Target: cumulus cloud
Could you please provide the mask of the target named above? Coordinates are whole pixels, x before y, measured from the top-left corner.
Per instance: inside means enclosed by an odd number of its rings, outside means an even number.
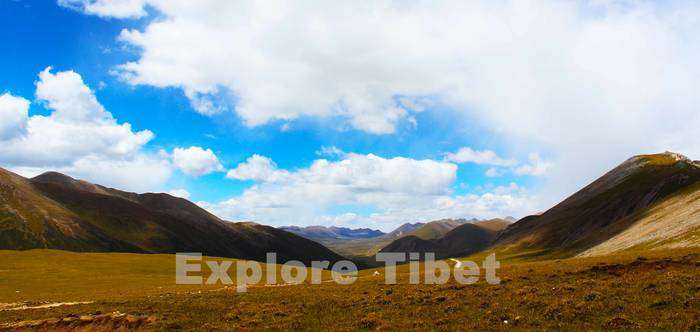
[[[26,134],[9,137],[8,144],[0,145],[0,154],[4,162],[12,164],[23,164],[29,166],[47,165],[64,166],[83,157],[98,155],[116,157],[133,155],[145,144],[153,138],[153,133],[147,130],[135,132],[128,123],[120,124],[98,103],[91,90],[84,84],[80,75],[72,71],[61,72],[53,74],[50,67],[40,73],[36,91],[37,99],[53,111],[47,116],[37,115],[27,118]]]
[[[145,16],[147,13],[144,8],[146,1],[142,0],[58,0],[59,5],[83,11],[85,13],[95,15],[102,17],[129,18],[139,18]]]
[[[52,118],[59,121],[67,122],[110,123],[115,122],[112,117],[97,100],[95,96],[88,86],[84,83],[81,76],[73,71],[66,71],[55,73],[51,72],[52,68],[48,67],[39,73],[39,79],[36,83],[36,95],[37,99],[45,103],[47,107],[53,110],[52,114]]]
[[[154,191],[161,191],[161,189],[172,175],[172,167],[170,162],[159,157],[145,152],[141,152],[129,157],[117,158],[105,156],[93,155],[78,159],[70,165],[63,167],[49,169],[66,173],[78,178],[101,184],[123,190],[127,190],[139,192]]]
[[[304,1],[226,2],[143,0],[160,14],[141,29],[125,29],[118,38],[139,50],[138,59],[119,66],[118,73],[129,83],[181,88],[197,110],[205,114],[233,109],[248,125],[254,126],[277,119],[290,120],[303,116],[338,117],[358,129],[373,133],[389,133],[423,109],[405,101],[425,100],[468,113],[481,126],[492,129],[515,148],[531,145],[550,156],[558,167],[547,172],[547,197],[559,199],[634,153],[670,150],[700,156],[700,98],[695,88],[700,85],[698,19],[700,8],[697,2],[615,1],[355,1],[342,3]],[[89,13],[115,17],[140,16],[143,9],[89,9],[103,1],[70,1]],[[527,153],[532,147],[516,152]]]
[[[453,153],[448,153],[445,158],[446,161],[458,163],[472,163],[488,165],[503,166],[510,166],[514,165],[518,162],[513,159],[504,159],[500,157],[494,152],[490,150],[476,151],[468,147],[464,147]]]
[[[270,158],[255,154],[227,173],[226,177],[230,179],[263,181],[268,182],[277,182],[288,178],[290,174],[286,171],[278,169],[276,164]]]
[[[0,139],[0,164],[28,176],[49,170],[64,172],[76,177],[106,185],[129,190],[141,191],[158,189],[169,177],[171,172],[169,162],[144,151],[144,146],[154,137],[153,133],[147,130],[134,131],[129,123],[119,124],[113,117],[97,100],[94,94],[82,80],[81,76],[73,71],[53,72],[50,67],[42,71],[36,84],[36,99],[52,111],[49,115],[26,116],[29,103],[15,98],[11,108],[21,115],[18,120],[23,130],[3,131],[4,135]],[[0,112],[5,116],[4,108],[8,103],[5,94],[0,102]]]
[[[442,194],[455,179],[457,166],[453,164],[431,160],[417,160],[408,158],[398,157],[387,159],[370,154],[366,155],[350,153],[344,159],[334,162],[323,159],[315,160],[310,167],[291,172],[284,170],[279,170],[272,160],[266,157],[254,155],[245,162],[240,164],[233,170],[229,172],[229,178],[245,180],[255,180],[271,183],[277,183],[326,186],[339,189],[356,191],[361,193],[382,192],[394,192],[424,194]]]
[[[195,146],[187,148],[174,148],[172,155],[173,163],[184,173],[191,176],[200,176],[219,171],[223,171],[224,169],[217,157],[211,149],[204,149],[200,147]]]
[[[28,120],[28,111],[30,102],[24,98],[14,96],[8,93],[4,93],[3,95],[0,95],[0,141],[14,137],[20,136],[25,134]]]
[[[200,205],[221,216],[233,220],[252,220],[276,225],[297,224],[301,225],[324,224],[346,225],[350,224],[369,225],[386,229],[403,222],[425,220],[432,218],[476,216],[494,216],[498,214],[520,214],[531,205],[530,198],[522,192],[504,192],[462,196],[453,196],[451,188],[456,178],[457,165],[448,162],[431,160],[419,160],[399,157],[385,158],[370,154],[366,155],[347,153],[339,161],[316,160],[308,167],[295,170],[282,170],[269,158],[255,154],[229,172],[228,177],[232,179],[258,181],[240,195],[218,203],[199,202]],[[368,214],[359,214],[351,212],[328,213],[339,206],[350,207],[366,207],[375,212]]]

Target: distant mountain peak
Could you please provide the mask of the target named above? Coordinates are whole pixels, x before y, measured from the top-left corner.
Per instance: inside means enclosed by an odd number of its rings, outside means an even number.
[[[345,227],[331,226],[329,227],[325,226],[315,225],[313,226],[300,227],[298,226],[288,226],[280,227],[280,229],[291,232],[306,238],[315,240],[334,239],[351,239],[372,238],[385,235],[386,234],[378,230],[374,230],[369,228],[362,228],[354,229]]]
[[[53,171],[48,171],[36,176],[31,179],[34,181],[49,183],[65,183],[75,182],[80,181],[69,176],[65,174]]]

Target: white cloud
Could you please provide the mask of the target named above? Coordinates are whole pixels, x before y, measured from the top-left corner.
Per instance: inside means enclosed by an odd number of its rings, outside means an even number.
[[[14,96],[8,93],[0,94],[0,141],[11,138],[23,135],[25,134],[28,120],[28,111],[30,102],[23,98]]]
[[[183,189],[174,189],[167,192],[169,194],[172,196],[181,198],[188,199],[192,196],[191,195],[187,190]]]
[[[510,166],[515,165],[518,161],[511,159],[504,159],[500,157],[494,152],[490,150],[476,151],[468,147],[463,147],[455,153],[447,153],[445,159],[447,161],[458,163],[472,163],[488,165],[503,166]]]
[[[292,171],[280,169],[271,159],[256,154],[229,172],[228,178],[243,180],[254,180],[260,182],[245,190],[241,195],[222,202],[214,203],[200,202],[199,204],[216,214],[232,220],[252,220],[275,225],[297,224],[301,225],[324,224],[346,225],[351,224],[376,227],[387,229],[407,221],[424,221],[434,218],[476,216],[482,217],[511,214],[517,215],[533,207],[530,199],[520,188],[506,192],[494,191],[477,195],[452,196],[451,188],[455,181],[457,166],[447,162],[431,160],[418,160],[400,157],[384,158],[370,154],[366,155],[347,153],[340,161],[316,160],[308,167]],[[369,207],[374,213],[362,216],[352,212],[328,214],[328,210],[339,206]]]
[[[535,149],[546,153],[558,167],[547,172],[544,196],[556,201],[631,155],[643,152],[670,150],[700,156],[700,97],[695,88],[700,85],[700,38],[698,34],[700,9],[696,1],[453,1],[405,2],[389,1],[315,2],[311,1],[205,2],[150,0],[146,2],[160,14],[141,30],[124,30],[119,38],[140,50],[139,58],[117,69],[129,83],[181,88],[200,112],[207,113],[232,107],[251,127],[276,119],[291,120],[302,116],[341,117],[356,128],[374,133],[389,133],[421,108],[402,101],[423,99],[468,113],[477,123],[498,133],[521,154]],[[106,9],[97,14],[117,17],[140,16],[140,10]]]
[[[200,147],[195,146],[187,148],[174,148],[172,155],[173,163],[184,173],[191,176],[200,176],[219,171],[223,171],[224,169],[217,157],[211,149],[204,149]]]
[[[142,0],[58,0],[59,5],[83,11],[87,14],[91,14],[103,17],[128,18],[139,18],[144,16],[147,14],[144,8],[146,1]]]
[[[400,157],[386,159],[371,154],[363,155],[350,153],[346,155],[344,159],[334,162],[323,159],[315,160],[310,167],[292,172],[278,169],[272,160],[264,156],[254,155],[244,163],[240,164],[228,174],[228,178],[243,180],[256,180],[272,184],[280,184],[326,189],[342,196],[348,191],[363,194],[376,192],[424,194],[428,195],[444,193],[455,178],[457,168],[454,164],[429,160],[417,160]],[[323,196],[317,199],[324,200]]]
[[[100,156],[90,156],[76,160],[72,165],[63,168],[51,169],[52,170],[69,174],[78,178],[123,190],[136,191],[134,192],[159,191],[171,176],[172,172],[172,166],[168,161],[147,153],[140,152],[131,157],[121,158],[116,158]]]
[[[53,110],[51,115],[53,120],[65,122],[96,123],[113,123],[114,119],[97,100],[94,94],[90,89],[83,81],[81,76],[73,71],[66,71],[54,73],[51,72],[52,68],[48,67],[39,73],[39,79],[36,83],[36,96],[38,100],[46,103],[47,107]]]
[[[289,177],[289,172],[278,169],[276,164],[269,158],[255,154],[246,160],[246,162],[239,164],[236,168],[231,170],[227,173],[226,177],[230,179],[243,180],[250,180],[270,182],[276,182],[281,181]]]
[[[104,108],[97,100],[93,93],[83,81],[80,75],[72,71],[52,73],[50,67],[39,73],[39,79],[36,83],[36,98],[52,111],[49,115],[37,115],[26,117],[28,103],[20,102],[25,119],[19,121],[26,124],[26,129],[22,131],[14,131],[0,138],[0,164],[29,177],[48,170],[63,172],[82,179],[122,189],[138,191],[157,190],[169,178],[171,171],[169,162],[144,151],[144,146],[153,138],[153,134],[147,130],[135,132],[128,123],[119,124]]]
[[[23,164],[27,166],[49,165],[64,166],[84,157],[95,155],[118,157],[132,156],[140,150],[142,146],[153,138],[152,132],[145,130],[135,133],[128,123],[120,124],[98,103],[92,92],[83,82],[81,76],[71,70],[53,74],[50,67],[40,73],[36,91],[37,99],[53,111],[48,116],[36,115],[28,118],[27,123],[26,134],[7,138],[7,143],[0,145],[0,155],[3,162],[11,164]]]
[[[542,160],[538,153],[530,153],[528,158],[529,160],[529,164],[525,164],[515,168],[515,173],[519,175],[526,175],[539,176],[543,175],[552,167],[552,163]]]

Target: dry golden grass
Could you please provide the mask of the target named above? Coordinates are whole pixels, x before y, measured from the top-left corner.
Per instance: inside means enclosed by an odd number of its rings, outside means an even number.
[[[373,276],[373,270],[362,270],[356,283],[346,286],[330,283],[251,288],[247,293],[239,293],[216,286],[174,286],[174,257],[167,255],[79,254],[51,251],[1,252],[0,295],[3,301],[67,301],[90,300],[94,303],[45,309],[0,311],[0,321],[4,323],[102,313],[121,312],[144,318],[142,327],[156,329],[276,329],[391,330],[403,329],[470,330],[540,329],[589,330],[632,328],[670,330],[697,330],[700,323],[700,249],[646,252],[642,258],[639,253],[627,253],[612,257],[597,257],[531,262],[505,261],[498,274],[503,282],[499,285],[489,285],[483,282],[472,285],[461,285],[452,281],[444,285],[411,285],[407,283],[409,267],[400,265],[398,285],[384,285],[382,276]],[[50,263],[43,276],[29,274],[39,272],[37,259],[48,261],[71,260],[70,269],[59,263]],[[68,327],[101,328],[93,323],[69,322],[44,327]],[[120,264],[129,264],[128,273],[117,273]],[[105,260],[113,256],[115,265],[106,265]],[[15,296],[11,293],[20,286],[23,291]],[[17,257],[10,265],[5,262],[13,256]],[[22,262],[30,257],[34,262]]]

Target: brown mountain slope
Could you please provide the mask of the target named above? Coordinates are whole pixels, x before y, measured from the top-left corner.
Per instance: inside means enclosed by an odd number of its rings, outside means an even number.
[[[489,230],[493,232],[498,232],[505,229],[513,223],[505,219],[495,218],[494,219],[477,221],[473,222],[473,224],[485,229]]]
[[[463,224],[468,221],[464,219],[443,219],[429,222],[417,229],[416,229],[406,235],[411,235],[415,236],[424,240],[429,240],[436,239],[440,238],[444,236],[450,231]]]
[[[137,249],[127,243],[111,238],[90,224],[84,224],[79,216],[55,201],[47,197],[33,185],[31,181],[15,174],[0,168],[0,248],[9,249],[54,248],[60,248],[68,250],[78,250],[133,251]]]
[[[290,233],[270,227],[248,223],[232,223],[224,221],[186,200],[165,194],[139,194],[124,192],[77,180],[58,173],[47,173],[32,179],[26,179],[3,169],[0,173],[0,249],[48,248],[78,251],[108,251],[162,253],[185,252],[201,252],[206,255],[264,260],[266,252],[277,252],[279,260],[297,259],[305,262],[321,259],[335,261],[342,258],[320,244]]]
[[[497,231],[487,228],[494,225],[489,223],[485,224],[487,227],[473,223],[465,223],[453,229],[442,237],[435,239],[426,240],[414,235],[405,236],[394,241],[379,251],[382,252],[405,252],[403,253],[417,252],[423,254],[429,252],[435,253],[436,258],[459,257],[466,256],[484,249],[490,245],[497,235]]]
[[[526,217],[510,226],[500,234],[495,244],[496,248],[505,248],[553,257],[563,257],[577,255],[624,234],[625,242],[641,244],[656,237],[652,234],[646,234],[646,240],[642,241],[641,234],[632,237],[626,230],[641,226],[640,222],[648,224],[653,218],[644,220],[645,216],[655,215],[661,219],[657,232],[663,233],[665,228],[674,227],[671,217],[675,213],[671,207],[663,209],[666,215],[653,214],[655,208],[674,203],[666,200],[672,199],[689,204],[697,204],[698,200],[690,201],[686,200],[687,195],[696,195],[700,178],[700,165],[683,156],[669,152],[660,154],[634,156],[600,178],[547,211],[540,215]],[[697,230],[698,217],[697,209],[691,209],[686,215]],[[610,243],[609,248],[616,247]],[[618,244],[617,248],[625,247]]]

